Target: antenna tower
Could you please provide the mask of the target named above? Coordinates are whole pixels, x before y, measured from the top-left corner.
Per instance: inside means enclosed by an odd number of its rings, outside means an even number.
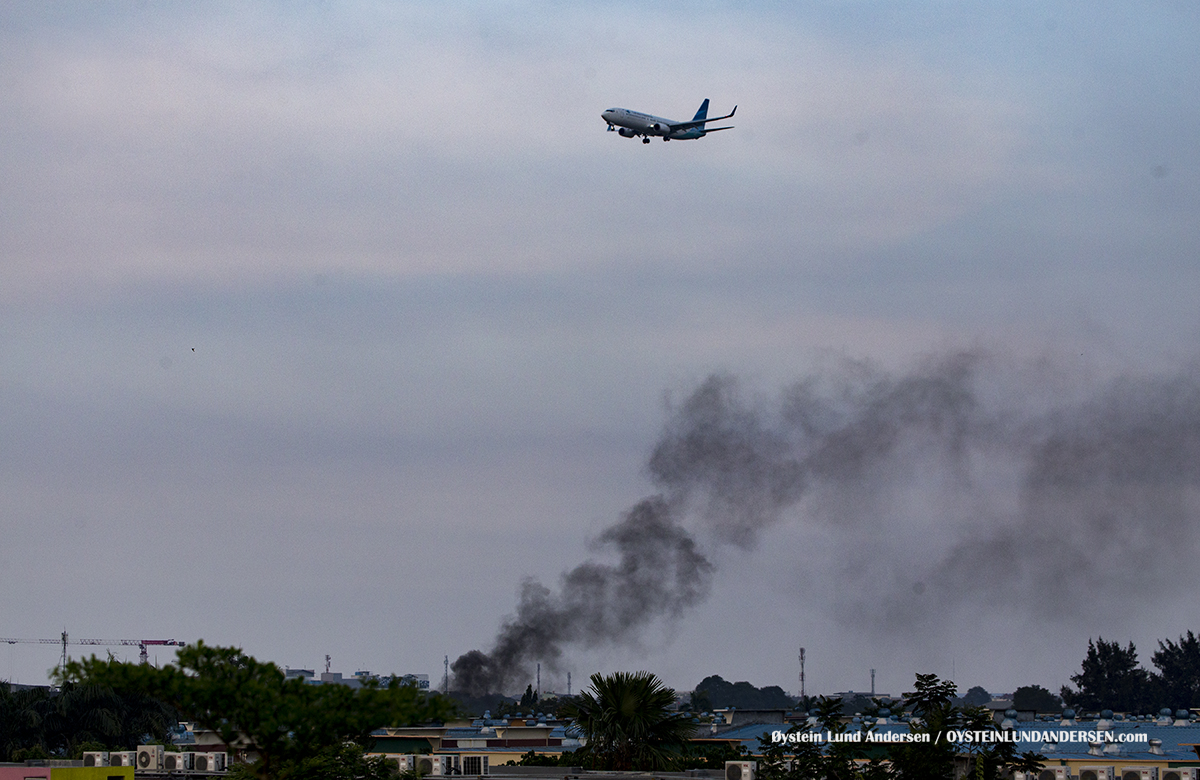
[[[449,670],[448,655],[444,655],[444,668],[443,691],[444,696],[448,696],[449,687],[448,668]]]
[[[805,659],[806,651],[804,647],[800,647],[799,652],[800,674],[799,673],[800,689],[800,695],[802,700],[804,699],[806,694],[805,689]]]
[[[535,693],[540,700],[540,661],[537,665],[536,676],[536,688]]]
[[[572,672],[568,671],[567,676],[567,697],[571,696],[571,673]]]
[[[874,697],[875,695],[875,679],[876,669],[870,669],[871,683],[871,696]]]

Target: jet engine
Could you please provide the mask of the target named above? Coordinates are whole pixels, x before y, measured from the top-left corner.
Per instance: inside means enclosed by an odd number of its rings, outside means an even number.
[[[634,138],[637,134],[635,131],[629,128],[622,127],[618,129],[619,135],[626,138]]]
[[[667,134],[670,130],[669,126],[658,123],[652,123],[649,128],[651,132],[656,134],[663,135]]]

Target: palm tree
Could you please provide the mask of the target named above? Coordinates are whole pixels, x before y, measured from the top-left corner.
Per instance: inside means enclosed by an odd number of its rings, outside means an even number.
[[[676,693],[650,672],[618,672],[607,676],[595,674],[590,677],[592,689],[582,691],[568,707],[567,716],[575,719],[576,727],[586,739],[586,744],[578,753],[594,762],[596,768],[611,770],[665,770],[673,767],[680,752],[685,748],[695,729],[690,717],[671,711]]]

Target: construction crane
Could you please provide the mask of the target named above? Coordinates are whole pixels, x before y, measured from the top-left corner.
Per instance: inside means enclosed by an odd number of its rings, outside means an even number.
[[[148,646],[182,646],[186,643],[177,640],[123,639],[69,639],[68,634],[64,629],[59,639],[0,638],[0,643],[14,644],[19,643],[54,644],[62,646],[61,666],[65,667],[68,659],[67,644],[99,646],[138,646],[140,650],[139,657],[142,664],[148,663]]]

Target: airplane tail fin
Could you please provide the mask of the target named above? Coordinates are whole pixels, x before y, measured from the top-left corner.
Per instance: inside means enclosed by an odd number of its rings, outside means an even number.
[[[706,97],[695,115],[692,121],[706,120],[709,103],[709,99]]]

